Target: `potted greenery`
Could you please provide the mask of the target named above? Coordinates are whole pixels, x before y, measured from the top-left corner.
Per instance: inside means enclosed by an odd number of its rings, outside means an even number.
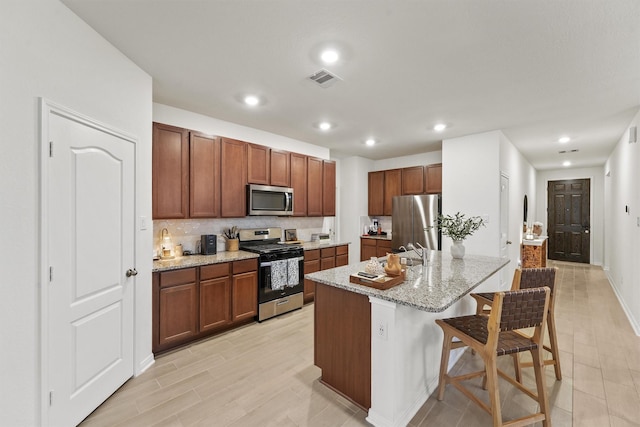
[[[462,242],[476,231],[482,226],[485,226],[485,222],[482,218],[478,216],[466,218],[464,214],[457,212],[454,216],[448,215],[438,215],[437,223],[441,230],[443,235],[451,238],[453,242],[453,246],[451,248],[452,257],[460,259],[464,257],[465,249]]]
[[[238,251],[239,247],[239,236],[238,227],[234,226],[223,231],[223,236],[226,240],[227,243],[226,246],[227,251]]]

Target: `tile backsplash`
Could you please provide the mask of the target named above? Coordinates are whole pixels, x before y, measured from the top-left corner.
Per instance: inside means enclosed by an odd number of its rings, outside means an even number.
[[[195,251],[197,242],[202,234],[217,234],[217,252],[225,251],[225,241],[222,230],[236,226],[241,229],[254,228],[279,227],[283,229],[296,229],[298,240],[310,241],[312,233],[330,233],[334,239],[336,234],[335,223],[335,217],[294,217],[288,218],[264,216],[254,216],[256,217],[233,218],[193,219],[153,220],[154,240],[154,253],[160,250],[161,232],[166,227],[171,235],[173,244],[183,244],[183,250]]]

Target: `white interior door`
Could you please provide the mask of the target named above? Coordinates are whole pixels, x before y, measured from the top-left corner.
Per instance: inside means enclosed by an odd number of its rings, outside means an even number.
[[[48,110],[48,139],[53,142],[50,158],[45,158],[48,187],[45,197],[48,214],[43,232],[47,234],[46,262],[51,269],[46,295],[46,314],[43,363],[49,395],[48,424],[52,426],[68,426],[78,424],[133,375],[133,276],[127,277],[127,269],[134,269],[134,234],[135,230],[134,187],[135,143],[87,120]]]
[[[500,257],[503,259],[509,259],[509,247],[512,243],[509,239],[509,177],[501,173],[500,188]],[[503,267],[500,272],[501,289],[506,289],[508,282],[507,272],[512,270]]]

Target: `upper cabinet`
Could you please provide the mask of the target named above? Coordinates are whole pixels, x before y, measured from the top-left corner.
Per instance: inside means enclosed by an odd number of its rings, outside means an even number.
[[[336,184],[336,163],[333,161],[323,160],[323,179],[322,204],[323,202],[322,213],[323,216],[335,216],[335,206]]]
[[[323,212],[323,163],[322,159],[308,157],[307,162],[308,173],[307,176],[307,216],[322,216]],[[296,197],[294,192],[294,199]]]
[[[188,218],[188,192],[189,164],[189,134],[187,130],[171,126],[153,123],[152,171],[152,213],[154,219],[175,218]]]
[[[368,176],[368,216],[388,216],[392,215],[392,201],[394,196],[406,195],[442,193],[442,164],[435,164],[431,165],[411,167],[370,172]]]
[[[270,185],[277,186],[289,187],[291,182],[290,177],[291,153],[286,151],[271,149],[270,152]]]
[[[270,148],[250,143],[247,146],[247,161],[248,165],[247,172],[247,183],[254,184],[270,185]]]
[[[295,153],[290,153],[290,184],[293,189],[294,196],[293,216],[307,216],[307,210],[308,179],[307,174],[307,156]]]
[[[221,200],[220,211],[222,217],[242,217],[246,216],[247,152],[247,143],[240,141],[227,138],[221,138],[221,172],[220,179],[221,185],[220,190]]]
[[[219,216],[220,196],[220,143],[219,138],[194,132],[190,132],[189,146],[190,156],[189,181],[189,216],[192,218],[207,218]]]

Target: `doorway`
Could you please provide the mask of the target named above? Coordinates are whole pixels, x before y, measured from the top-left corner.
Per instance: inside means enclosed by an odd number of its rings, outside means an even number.
[[[548,258],[553,260],[586,263],[590,263],[590,179],[575,179],[571,180],[548,181],[548,200]]]
[[[135,281],[135,139],[54,104],[42,100],[41,109],[42,156],[41,161],[42,188],[41,211],[42,266],[41,311],[42,409],[44,425],[77,425],[133,375],[133,288]]]

